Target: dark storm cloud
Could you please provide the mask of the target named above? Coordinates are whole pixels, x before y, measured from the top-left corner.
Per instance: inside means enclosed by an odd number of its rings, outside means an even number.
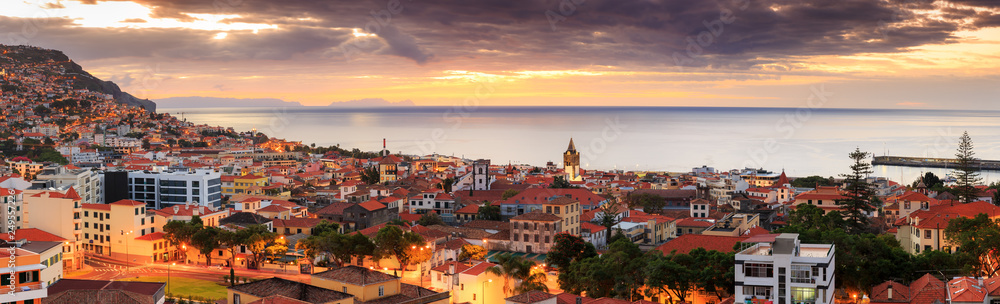
[[[0,33],[8,33],[0,39],[1,44],[28,44],[62,50],[75,59],[81,60],[123,57],[153,57],[186,59],[229,60],[252,59],[285,60],[301,54],[318,53],[334,47],[347,40],[351,33],[344,30],[290,26],[277,30],[262,31],[258,34],[242,31],[231,32],[225,40],[213,39],[214,32],[184,29],[128,29],[124,28],[112,29],[74,27],[71,20],[58,18],[30,19],[0,17]],[[26,25],[30,25],[31,31],[23,31]]]
[[[241,15],[229,21],[276,24],[280,31],[254,37],[249,34],[231,33],[222,46],[196,31],[180,30],[86,30],[79,36],[62,36],[74,40],[98,40],[110,47],[131,49],[111,53],[155,53],[160,46],[178,50],[175,56],[191,56],[195,58],[254,58],[287,59],[293,54],[315,52],[327,56],[352,43],[344,30],[325,30],[331,28],[361,28],[378,34],[378,47],[356,48],[367,53],[405,57],[418,63],[455,58],[477,58],[485,60],[498,56],[537,66],[623,65],[668,66],[674,65],[749,68],[759,64],[789,62],[798,56],[831,55],[906,51],[910,47],[954,42],[954,32],[969,27],[990,27],[999,25],[993,15],[980,16],[971,26],[963,21],[972,11],[951,4],[985,7],[999,6],[995,0],[955,0],[948,2],[920,0],[697,0],[558,0],[536,1],[486,0],[318,1],[295,0],[281,1],[249,0],[136,0],[155,9],[154,14],[181,19],[197,13]],[[148,46],[128,40],[109,41],[113,36],[130,35],[129,32],[141,32],[159,37]],[[942,9],[943,20],[929,19],[914,13],[913,9]],[[97,48],[99,43],[78,41]]]

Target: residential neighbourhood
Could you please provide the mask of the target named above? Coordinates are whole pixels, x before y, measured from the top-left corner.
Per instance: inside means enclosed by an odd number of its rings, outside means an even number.
[[[3,271],[3,284],[16,286],[2,303],[100,303],[111,297],[129,297],[132,303],[676,303],[707,304],[736,303],[992,303],[997,296],[996,249],[969,246],[980,224],[987,228],[1000,217],[996,184],[963,185],[953,180],[927,185],[931,175],[910,182],[871,177],[847,178],[799,177],[760,168],[717,169],[703,165],[684,172],[584,169],[579,162],[589,156],[569,138],[566,151],[542,151],[563,163],[542,166],[435,154],[415,155],[392,153],[384,138],[381,147],[320,147],[268,136],[260,131],[194,124],[181,118],[119,103],[110,95],[80,88],[65,67],[72,61],[10,59],[45,53],[32,47],[4,47],[0,129],[0,193],[8,224],[2,230],[11,237],[0,242],[12,264]],[[862,185],[873,194],[858,199],[856,185]],[[209,286],[210,292],[193,295],[191,286]],[[881,246],[876,253],[861,253],[866,246]],[[913,267],[880,271],[904,262]],[[844,202],[862,200],[862,207]]]

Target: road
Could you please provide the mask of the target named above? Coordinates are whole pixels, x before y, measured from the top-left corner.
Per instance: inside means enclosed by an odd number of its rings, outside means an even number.
[[[125,262],[92,256],[88,256],[85,260],[86,266],[80,271],[66,273],[65,278],[96,280],[117,280],[129,278],[157,276],[168,276],[168,267],[170,277],[179,277],[215,281],[221,281],[223,276],[228,275],[230,270],[227,268],[186,265],[169,265],[160,263],[137,265],[133,263],[127,265]],[[236,269],[235,274],[240,277],[263,278],[277,277],[302,282],[309,282],[309,275],[299,274],[290,270],[286,273],[243,269]]]

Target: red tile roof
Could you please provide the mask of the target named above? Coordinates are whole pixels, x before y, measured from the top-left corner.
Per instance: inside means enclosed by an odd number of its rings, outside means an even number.
[[[432,271],[436,271],[444,273],[450,273],[450,268],[453,264],[455,267],[455,273],[461,273],[471,268],[468,264],[454,261],[450,261],[439,266],[438,266],[431,269]]]
[[[153,232],[155,233],[150,233],[145,235],[134,238],[135,240],[139,240],[154,241],[162,239],[165,234],[162,232]]]
[[[378,201],[373,199],[374,200],[370,200],[363,203],[357,204],[361,207],[369,211],[373,211],[381,209],[386,208],[386,205]]]
[[[460,214],[477,214],[480,206],[475,204],[471,204],[464,207],[456,211],[455,213]]]
[[[147,205],[144,203],[128,199],[124,199],[111,203],[111,205],[117,205],[132,206]]]
[[[266,212],[282,212],[287,211],[290,209],[281,206],[272,204],[266,207],[256,210],[259,212],[263,211]]]
[[[85,203],[80,205],[83,207],[81,208],[86,209],[101,210],[105,211],[109,211],[110,209],[110,205],[106,204],[89,204]]]
[[[879,303],[900,302],[907,303],[910,299],[909,287],[894,281],[887,281],[872,288],[872,293],[870,297],[872,303]],[[888,292],[889,286],[892,286],[892,297],[890,300]]]
[[[35,228],[23,228],[15,231],[15,239],[26,239],[29,241],[62,242],[69,241],[61,237],[42,230]]]

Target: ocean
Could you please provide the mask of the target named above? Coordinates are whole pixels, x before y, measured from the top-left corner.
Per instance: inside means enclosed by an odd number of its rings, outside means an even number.
[[[581,166],[586,169],[686,172],[703,165],[720,169],[752,167],[776,171],[785,170],[789,176],[836,176],[849,170],[850,160],[847,155],[856,148],[878,155],[934,157],[953,157],[961,133],[968,131],[974,143],[977,158],[1000,160],[1000,111],[893,110],[800,108],[614,107],[463,107],[459,106],[356,109],[317,107],[255,108],[172,108],[158,109],[194,123],[234,127],[238,131],[257,130],[268,135],[320,146],[331,145],[368,151],[379,151],[385,137],[389,151],[417,155],[438,154],[491,159],[494,164],[512,163],[544,166],[549,160],[559,165],[571,137],[581,155]],[[943,177],[947,169],[908,168],[876,166],[874,175],[908,183],[924,172],[931,171]],[[999,172],[983,172],[984,179],[990,183],[1000,177]]]

